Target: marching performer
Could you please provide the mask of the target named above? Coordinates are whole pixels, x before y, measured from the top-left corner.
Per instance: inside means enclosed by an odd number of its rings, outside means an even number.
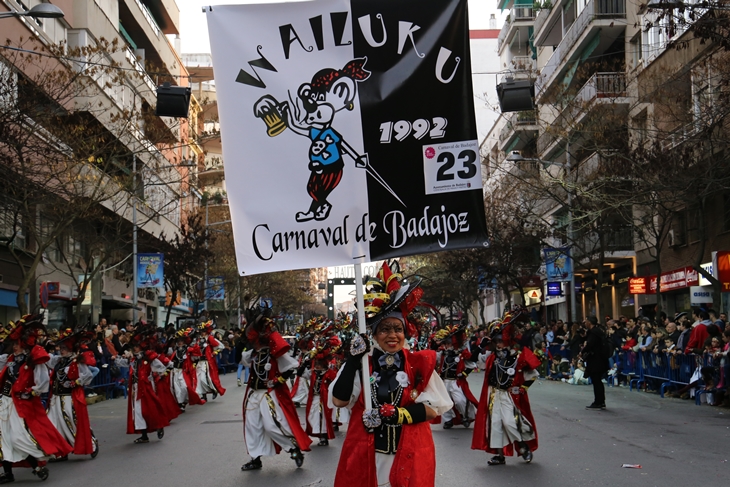
[[[44,331],[41,316],[29,315],[15,323],[10,323],[5,327],[4,345],[12,345],[12,353],[0,355],[0,451],[4,471],[0,476],[0,484],[9,483],[15,480],[12,466],[31,466],[33,474],[45,481],[50,473],[44,463],[49,458],[67,456],[73,449],[49,420],[39,396],[49,391],[49,374],[46,364],[51,358],[43,348],[36,344],[39,331]]]
[[[93,378],[93,374],[86,362],[83,354],[78,354],[82,341],[93,338],[93,332],[81,330],[76,332],[70,329],[61,332],[57,345],[60,351],[60,355],[51,356],[48,365],[51,370],[51,384],[47,414],[50,421],[58,431],[73,448],[72,454],[81,455],[90,455],[94,459],[98,453],[98,442],[91,429],[84,391],[84,387],[90,384]],[[68,456],[63,456],[57,460],[66,460]]]
[[[340,458],[334,483],[335,487],[412,486],[433,486],[435,481],[435,450],[429,421],[451,409],[453,405],[440,377],[435,372],[436,354],[432,351],[408,352],[404,349],[407,336],[416,330],[405,319],[423,294],[417,277],[411,283],[392,272],[386,262],[378,273],[378,278],[369,280],[365,304],[366,315],[376,344],[370,361],[373,379],[364,383],[371,388],[373,408],[365,410],[360,369],[363,357],[369,349],[367,336],[359,335],[351,341],[350,356],[330,388],[331,404],[338,407],[350,407],[352,415]]]
[[[334,431],[332,407],[328,405],[328,387],[336,376],[335,364],[330,361],[333,354],[339,349],[341,342],[337,336],[331,336],[326,340],[326,345],[318,349],[313,361],[312,367],[306,371],[303,377],[310,380],[310,388],[306,411],[306,433],[319,439],[318,446],[327,446],[330,440],[335,438]]]
[[[441,330],[434,335],[435,340],[442,342],[442,347],[437,354],[437,371],[443,380],[450,397],[454,404],[454,408],[442,415],[444,420],[443,428],[448,429],[460,424],[468,428],[474,420],[478,402],[471,392],[467,380],[468,375],[476,368],[476,363],[472,359],[472,353],[469,349],[465,339],[466,335],[464,326],[451,325]]]
[[[175,337],[173,346],[171,359],[173,367],[170,376],[170,383],[171,391],[181,411],[184,412],[188,403],[194,405],[202,404],[206,403],[196,394],[196,371],[188,351],[188,346],[192,332],[191,328],[180,330]]]
[[[127,423],[127,434],[140,433],[140,437],[134,440],[134,444],[149,443],[148,433],[156,431],[159,439],[164,437],[164,428],[170,424],[165,414],[163,407],[156,395],[152,381],[152,373],[164,374],[166,367],[157,359],[158,354],[148,349],[150,344],[141,332],[131,339],[132,353],[128,352],[126,359],[118,359],[120,365],[129,366],[130,370]]]
[[[246,335],[253,348],[242,353],[242,364],[250,368],[249,380],[244,396],[243,406],[244,424],[244,438],[247,450],[251,460],[240,468],[244,471],[262,469],[261,456],[273,456],[283,449],[287,451],[298,467],[302,466],[304,459],[303,451],[309,451],[311,440],[301,427],[286,381],[294,372],[297,367],[297,361],[288,353],[290,346],[275,329],[275,324],[270,318],[261,313],[248,312],[247,320]]]
[[[213,324],[211,320],[199,325],[200,338],[198,340],[201,356],[197,363],[196,368],[197,381],[196,392],[203,400],[207,400],[207,394],[212,394],[214,400],[219,395],[224,395],[226,390],[222,386],[220,382],[215,354],[225,346],[211,334]]]
[[[538,448],[537,433],[527,394],[528,387],[526,383],[540,365],[540,361],[529,348],[519,346],[514,339],[514,325],[530,319],[528,312],[522,309],[516,309],[501,322],[492,323],[490,333],[492,350],[486,354],[484,367],[484,382],[478,408],[472,442],[472,449],[484,450],[495,455],[487,463],[491,465],[505,465],[505,456],[511,456],[517,453],[528,463],[532,462],[533,452]]]

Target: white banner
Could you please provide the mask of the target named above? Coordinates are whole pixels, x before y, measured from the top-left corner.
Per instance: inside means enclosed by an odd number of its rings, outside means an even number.
[[[351,264],[356,257],[367,261],[403,255],[485,245],[486,239],[480,167],[472,100],[466,6],[466,0],[405,0],[396,4],[385,0],[318,0],[304,2],[211,7],[207,12],[219,110],[226,177],[239,271],[245,275],[281,270]]]

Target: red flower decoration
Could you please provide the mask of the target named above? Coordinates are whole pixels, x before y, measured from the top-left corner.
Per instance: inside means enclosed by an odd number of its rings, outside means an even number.
[[[393,405],[389,404],[385,404],[380,407],[379,411],[381,416],[383,417],[387,417],[387,418],[391,417],[396,413],[396,409]]]

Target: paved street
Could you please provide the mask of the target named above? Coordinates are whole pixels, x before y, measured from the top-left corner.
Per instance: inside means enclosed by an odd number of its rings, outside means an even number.
[[[590,412],[583,408],[593,399],[590,386],[575,386],[545,381],[534,385],[530,392],[541,444],[532,464],[526,465],[519,459],[508,459],[507,466],[487,467],[487,454],[470,450],[471,431],[459,427],[449,430],[433,427],[437,450],[437,487],[466,487],[490,485],[513,486],[537,485],[541,487],[594,486],[627,486],[724,485],[730,471],[730,453],[726,447],[730,433],[730,410],[705,406],[699,407],[688,401],[660,398],[656,395],[616,388],[607,389],[608,412]],[[95,460],[74,457],[68,462],[50,465],[51,475],[44,485],[75,486],[86,480],[105,487],[138,485],[139,481],[160,486],[230,486],[275,487],[331,486],[344,433],[327,447],[313,446],[301,470],[285,455],[264,459],[264,470],[246,473],[240,471],[240,465],[247,460],[242,436],[241,407],[243,388],[236,387],[234,373],[221,377],[228,394],[202,407],[191,407],[168,428],[163,442],[156,439],[145,445],[132,445],[133,436],[125,435],[126,401],[118,399],[90,406],[91,424],[101,442],[100,454]],[[17,469],[16,483],[38,485],[38,480],[25,469]],[[478,374],[470,379],[477,398],[483,376]],[[620,468],[623,463],[641,463],[642,470]]]

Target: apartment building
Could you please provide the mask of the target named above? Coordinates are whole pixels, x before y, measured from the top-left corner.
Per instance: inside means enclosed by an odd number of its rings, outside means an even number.
[[[87,157],[81,153],[71,134],[63,134],[63,127],[42,126],[48,119],[33,119],[34,113],[26,116],[28,127],[46,130],[75,163],[74,168],[96,183],[100,218],[105,222],[76,221],[64,227],[41,253],[45,227],[50,234],[62,226],[52,219],[59,194],[48,194],[48,200],[36,202],[37,221],[12,219],[16,203],[10,198],[3,200],[0,228],[6,242],[0,253],[0,322],[19,318],[16,296],[20,293],[31,312],[45,305],[51,327],[71,323],[76,319],[133,319],[132,256],[135,227],[139,252],[156,252],[159,235],[174,236],[184,215],[200,203],[192,180],[203,152],[195,140],[199,129],[195,121],[200,108],[193,99],[188,120],[155,116],[157,86],[165,82],[185,87],[189,77],[169,37],[179,34],[179,12],[174,0],[59,0],[52,2],[64,11],[63,19],[12,18],[3,20],[4,33],[14,46],[21,45],[30,52],[52,53],[53,73],[70,73],[68,80],[77,75],[79,91],[59,109],[59,120],[82,120],[86,133],[98,134],[100,149]],[[44,89],[31,72],[30,64],[18,65],[7,50],[1,53],[4,72],[20,89]],[[165,294],[155,289],[138,289],[137,318],[157,321],[157,310]],[[22,11],[32,8],[40,0],[4,0],[0,9]],[[20,263],[27,270],[35,257],[39,261],[26,289]],[[85,296],[78,297],[79,282],[89,281]],[[77,303],[83,302],[82,313],[74,313]],[[63,52],[76,53],[73,59],[62,56]],[[47,92],[40,94],[52,101],[53,93]],[[51,51],[60,44],[66,51]],[[49,225],[40,224],[47,217]]]
[[[603,175],[622,160],[636,157],[637,147],[652,147],[653,155],[690,143],[698,144],[701,131],[712,123],[726,134],[719,87],[727,76],[706,59],[723,55],[713,39],[697,40],[680,19],[689,19],[689,9],[670,11],[651,9],[637,0],[563,0],[529,3],[518,0],[503,0],[498,7],[510,12],[499,36],[499,56],[509,70],[501,81],[506,86],[519,79],[532,81],[535,110],[505,112],[481,143],[487,193],[509,177],[523,185],[550,183],[555,190],[543,202],[538,218],[554,230],[551,247],[570,247],[575,261],[576,316],[653,314],[658,303],[669,314],[695,306],[692,290],[699,285],[696,275],[681,282],[671,280],[688,266],[711,265],[713,251],[728,249],[726,217],[730,201],[721,187],[707,189],[701,208],[676,203],[676,210],[660,217],[673,220],[653,240],[637,229],[638,215],[606,208],[592,208],[592,216],[581,206],[581,192],[613,192],[626,189],[643,177],[640,171],[608,179]],[[528,305],[543,310],[543,319],[570,319],[570,283],[562,283],[563,296],[547,296],[547,283],[543,274],[541,283],[526,289]],[[638,287],[630,285],[637,275],[656,282],[656,274],[660,274],[663,288],[659,298],[648,284],[646,294],[636,294]],[[506,297],[489,289],[486,300],[498,316]],[[720,303],[715,296],[715,307],[727,309],[727,295]],[[722,143],[713,144],[716,155],[726,150]],[[697,10],[697,18],[710,12]]]

